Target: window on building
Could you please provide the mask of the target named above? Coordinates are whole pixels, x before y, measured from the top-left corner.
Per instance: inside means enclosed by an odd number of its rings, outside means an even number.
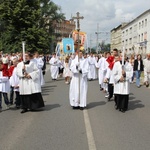
[[[141,22],[139,22],[139,29],[141,29]]]
[[[130,29],[130,34],[132,34],[132,26]]]
[[[141,35],[141,41],[143,41],[143,32]]]
[[[128,35],[128,28],[126,31],[126,35]]]
[[[126,38],[126,43],[124,44],[128,45],[128,40]]]
[[[129,39],[129,44],[132,44],[132,38]]]
[[[142,21],[142,29],[144,26],[144,21]]]
[[[140,34],[139,37],[139,41],[138,39],[139,43],[141,39],[140,38]]]
[[[145,28],[147,25],[147,19],[145,19]]]

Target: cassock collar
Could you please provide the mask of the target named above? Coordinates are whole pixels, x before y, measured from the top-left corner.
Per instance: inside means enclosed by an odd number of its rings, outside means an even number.
[[[25,62],[23,63],[25,64],[29,64],[30,62],[30,60],[29,60]]]

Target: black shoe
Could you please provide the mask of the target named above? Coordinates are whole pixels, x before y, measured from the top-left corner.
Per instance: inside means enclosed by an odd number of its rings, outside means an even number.
[[[74,106],[71,108],[75,109],[79,109],[81,107],[77,106],[77,107]]]
[[[146,87],[149,87],[149,84],[146,84]]]
[[[29,110],[25,109],[24,109],[21,111],[21,113],[25,113]]]
[[[123,109],[119,109],[119,111],[122,111],[120,112],[125,113],[125,110]]]
[[[80,110],[84,110],[84,107],[80,107]]]
[[[103,88],[100,88],[100,91],[103,91]]]

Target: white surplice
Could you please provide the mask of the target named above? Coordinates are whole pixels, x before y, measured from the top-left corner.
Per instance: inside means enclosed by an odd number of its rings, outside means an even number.
[[[11,92],[10,91],[10,87],[9,78],[4,76],[3,75],[2,71],[0,71],[0,92],[5,93]]]
[[[35,58],[33,59],[37,61],[35,61],[37,66],[38,70],[39,68],[40,75],[39,73],[40,77],[41,86],[43,86],[45,83],[42,71],[43,65],[44,67],[44,63],[42,59],[43,58]]]
[[[144,82],[150,82],[150,60],[148,59],[146,59],[142,62],[144,62]]]
[[[98,79],[99,77],[99,83],[103,89],[104,87],[104,80],[106,73],[108,65],[108,63],[107,63],[105,58],[103,57],[101,57],[98,62],[97,64],[97,68],[99,68],[98,73],[99,75]]]
[[[86,59],[88,59],[89,65],[88,79],[97,79],[97,75],[96,66],[96,59],[93,55],[93,57],[90,56]]]
[[[15,67],[13,71],[12,76],[10,78],[11,81],[10,84],[12,87],[19,86],[19,77],[17,75],[17,68]],[[19,88],[14,88],[14,91],[19,91]]]
[[[24,75],[22,69],[24,65],[23,61],[22,63],[21,61],[17,66],[16,71],[17,75],[19,78],[19,87],[20,87],[19,89],[20,95],[29,95],[35,93],[41,93],[41,86],[39,76],[39,70],[36,65],[36,64],[30,61],[30,63],[25,65],[26,71],[31,77],[31,79],[24,78]]]
[[[49,62],[51,66],[50,65],[51,78],[53,79],[57,79],[58,78],[59,68],[59,60],[56,58],[52,57]]]
[[[127,95],[130,93],[130,85],[129,81],[131,78],[133,74],[133,72],[131,64],[128,62],[126,62],[124,66],[124,70],[126,74],[125,81],[123,82],[119,82],[120,79],[122,75],[122,66],[120,62],[121,61],[117,61],[117,63],[116,61],[113,68],[114,80],[114,94]]]
[[[87,59],[82,58],[78,64],[78,61],[78,56],[75,56],[77,57],[73,60],[72,61],[70,68],[72,72],[73,73],[72,78],[70,85],[69,97],[70,101],[70,105],[76,107],[80,106],[81,107],[86,107],[87,103],[87,90],[88,88],[87,77],[89,69],[89,64]],[[79,79],[80,81],[80,99],[79,96]],[[80,70],[82,70],[82,75],[81,72],[80,74],[78,70],[82,69]],[[78,69],[77,67],[79,65]]]

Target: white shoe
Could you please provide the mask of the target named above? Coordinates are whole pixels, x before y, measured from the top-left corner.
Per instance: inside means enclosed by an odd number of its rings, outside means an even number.
[[[105,98],[108,98],[109,96],[110,95],[106,95]]]

